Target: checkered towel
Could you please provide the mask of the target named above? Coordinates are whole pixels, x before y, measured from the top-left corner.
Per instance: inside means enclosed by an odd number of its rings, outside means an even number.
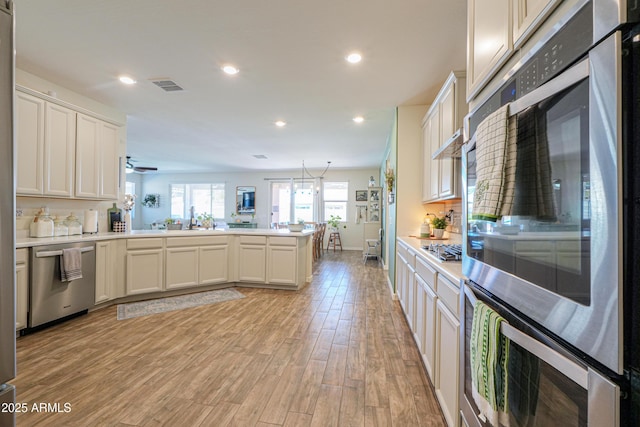
[[[479,124],[476,133],[476,171],[477,177],[474,195],[473,206],[471,215],[472,219],[495,221],[510,213],[514,195],[516,162],[515,120],[509,120],[509,103],[489,116]]]
[[[497,313],[481,301],[477,301],[474,306],[470,343],[470,361],[473,398],[479,410],[479,418],[493,426],[498,427],[499,423],[508,424],[508,377],[507,370],[509,359],[510,340],[502,335],[500,331],[500,326],[504,319]]]

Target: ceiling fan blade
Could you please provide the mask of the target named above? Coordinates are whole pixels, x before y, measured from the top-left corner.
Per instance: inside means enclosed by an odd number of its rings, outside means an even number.
[[[149,171],[156,171],[158,170],[157,167],[142,167],[134,166],[133,169],[137,172],[144,172],[142,173]]]

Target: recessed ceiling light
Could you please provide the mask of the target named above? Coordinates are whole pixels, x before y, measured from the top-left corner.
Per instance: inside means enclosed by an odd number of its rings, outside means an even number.
[[[352,52],[354,53],[349,54],[346,58],[347,61],[353,64],[359,63],[362,59],[362,56],[358,53],[356,52]]]
[[[127,85],[132,85],[136,83],[136,80],[128,76],[124,76],[124,75],[119,77],[120,82]]]
[[[274,124],[279,127],[284,127],[286,124],[286,122],[282,120],[279,120],[274,123]]]
[[[224,65],[222,68],[222,69],[226,74],[233,75],[239,73],[239,69],[236,67],[232,65]]]
[[[353,121],[357,123],[362,123],[364,121],[364,117],[360,116],[357,116],[353,118]]]

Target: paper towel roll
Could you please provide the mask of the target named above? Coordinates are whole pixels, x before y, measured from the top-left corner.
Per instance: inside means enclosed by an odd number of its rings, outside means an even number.
[[[98,229],[98,211],[92,210],[84,210],[83,233],[97,233]]]

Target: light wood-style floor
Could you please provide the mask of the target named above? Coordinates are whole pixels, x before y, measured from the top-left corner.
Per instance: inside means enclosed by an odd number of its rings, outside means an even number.
[[[316,263],[313,282],[300,292],[239,288],[246,298],[227,302],[121,321],[116,320],[116,306],[100,310],[34,334],[19,338],[17,344],[18,375],[14,383],[17,387],[17,401],[28,403],[29,412],[17,415],[17,427],[48,426],[359,426],[441,426],[445,423],[398,302],[392,300],[383,270],[372,259],[363,265],[360,251],[327,253]],[[70,403],[70,412],[31,412],[33,403],[63,404]]]

